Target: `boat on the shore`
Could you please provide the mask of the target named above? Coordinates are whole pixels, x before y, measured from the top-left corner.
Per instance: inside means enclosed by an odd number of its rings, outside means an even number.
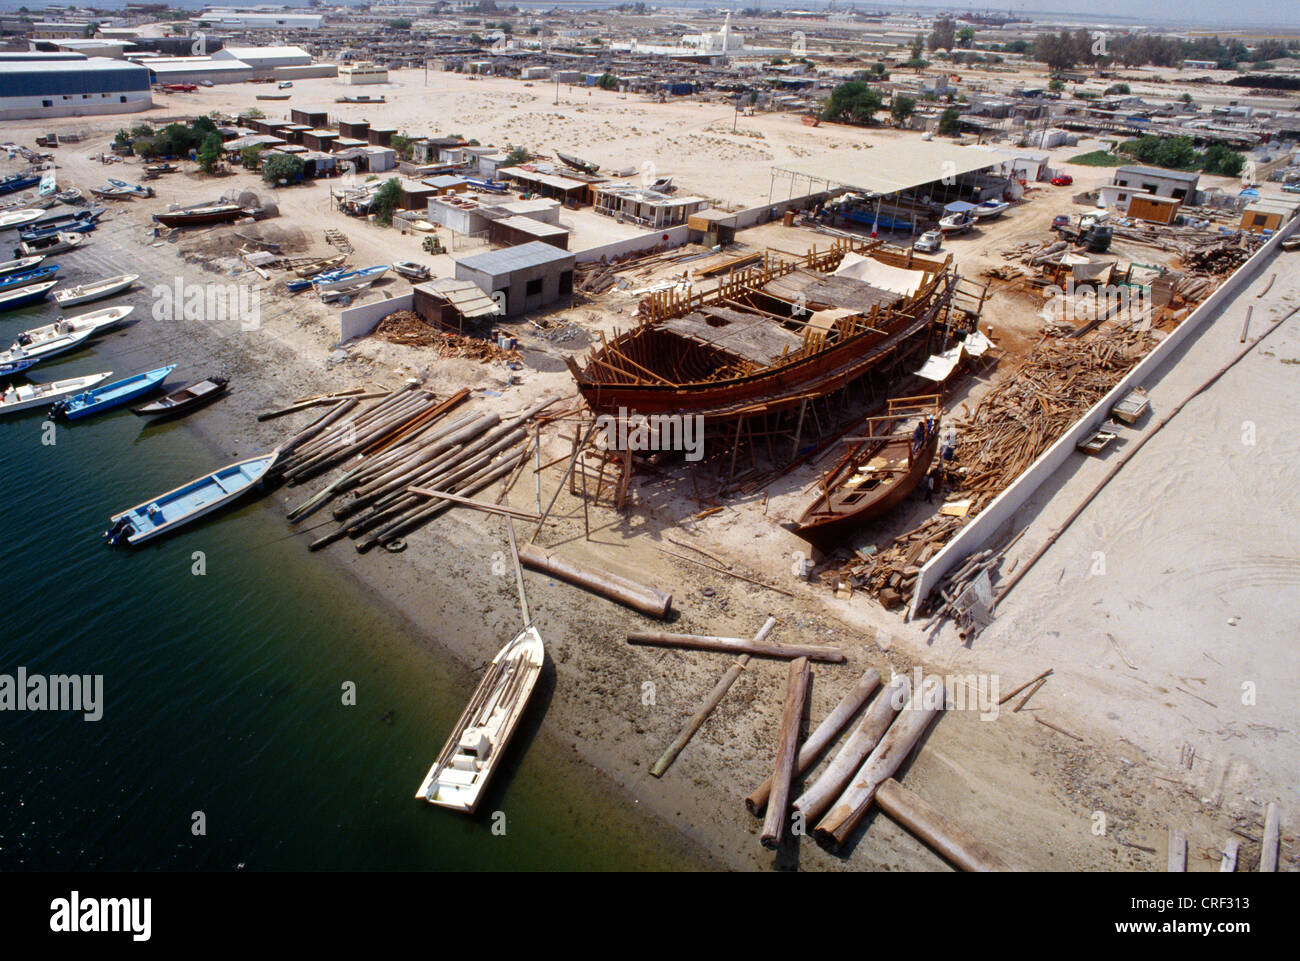
[[[61,231],[56,234],[31,241],[23,241],[15,251],[15,256],[31,256],[35,255],[46,256],[65,252],[80,246],[88,239],[86,234],[65,231]]]
[[[278,448],[268,454],[233,463],[111,517],[110,526],[104,535],[110,544],[127,544],[133,546],[178,529],[231,503],[251,491],[266,475],[278,456]]]
[[[40,218],[43,210],[27,208],[9,212],[0,213],[0,230],[11,229],[24,226]]]
[[[99,373],[45,383],[32,383],[9,387],[0,393],[0,415],[11,413],[44,405],[81,392],[93,387],[112,375],[111,370]]]
[[[81,190],[78,187],[72,186],[57,192],[54,197],[57,201],[70,205],[76,205],[84,202],[84,197]]]
[[[91,336],[94,330],[81,330],[64,332],[29,345],[17,344],[0,353],[0,377],[6,377],[26,370],[43,360],[72,350],[83,345]]]
[[[175,369],[176,365],[169,365],[108,384],[102,385],[60,400],[53,408],[52,413],[72,421],[113,409],[128,403],[160,387],[170,373]]]
[[[119,187],[110,186],[106,187],[91,187],[90,192],[96,197],[103,200],[125,200],[134,198],[136,195],[133,191]]]
[[[97,222],[107,211],[107,207],[97,206],[80,210],[59,212],[44,215],[35,223],[34,227],[41,228],[62,224],[73,224],[81,222]]]
[[[228,379],[221,377],[210,377],[172,392],[157,400],[133,409],[133,413],[140,416],[171,417],[182,416],[222,396],[228,389]]]
[[[168,227],[202,226],[229,222],[251,213],[236,203],[220,201],[206,203],[153,215],[153,219],[158,223]]]
[[[592,175],[595,175],[600,168],[599,165],[582,159],[572,155],[556,150],[555,154],[558,159],[567,166],[575,170]]]
[[[501,764],[512,736],[524,712],[544,664],[545,655],[544,644],[530,617],[512,520],[508,518],[508,530],[524,627],[495,656],[417,792],[416,799],[473,815],[493,774]]]
[[[46,281],[38,284],[19,287],[15,289],[0,291],[0,311],[14,309],[31,304],[46,298],[52,288],[56,285],[57,281]]]
[[[392,265],[394,271],[400,275],[409,279],[422,281],[428,279],[431,275],[431,269],[426,265],[410,261],[397,261]]]
[[[923,481],[934,460],[939,435],[940,397],[936,395],[890,399],[885,415],[865,420],[866,436],[852,438],[853,446],[823,478],[819,494],[788,529],[823,550],[831,549],[864,524],[888,514],[908,497]]]
[[[40,177],[35,175],[27,174],[15,174],[0,180],[0,195],[18,191],[37,184],[40,182]]]
[[[150,198],[154,196],[155,192],[153,187],[110,178],[106,181],[112,187],[129,192],[133,195],[143,198]]]
[[[386,97],[383,95],[374,96],[370,95],[344,95],[335,99],[339,103],[362,104],[382,104],[386,102]]]
[[[20,241],[27,242],[37,241],[48,237],[55,236],[61,232],[78,233],[88,233],[94,231],[97,225],[95,221],[88,219],[83,219],[68,223],[44,225],[37,225],[19,228],[18,235]]]
[[[392,266],[384,264],[353,270],[336,270],[320,274],[313,279],[314,286],[319,291],[364,289],[379,280],[390,270]]]
[[[999,216],[1011,206],[1008,202],[997,200],[986,200],[975,206],[972,212],[974,216],[977,220],[984,220],[993,219]]]
[[[946,236],[959,234],[968,231],[975,223],[974,211],[975,205],[961,201],[956,201],[944,206],[945,215],[941,217],[938,223],[939,230]]]
[[[52,278],[59,269],[58,265],[48,265],[27,270],[8,274],[0,277],[0,291],[10,290],[44,281]]]
[[[88,302],[114,295],[132,286],[139,278],[140,274],[123,274],[57,291],[54,295],[55,301],[61,306],[66,307]]]
[[[300,278],[310,278],[325,272],[336,270],[346,262],[347,254],[340,254],[335,256],[324,258],[311,262],[303,264],[295,268],[296,275]]]
[[[259,101],[286,101],[290,99],[292,94],[259,94],[255,95],[255,99]]]
[[[30,329],[19,334],[10,348],[36,346],[47,340],[69,333],[87,331],[93,335],[109,328],[122,321],[134,311],[134,306],[127,305],[104,308],[78,315],[60,318],[52,323]]]
[[[28,271],[40,265],[44,258],[43,256],[29,256],[0,262],[0,277]]]

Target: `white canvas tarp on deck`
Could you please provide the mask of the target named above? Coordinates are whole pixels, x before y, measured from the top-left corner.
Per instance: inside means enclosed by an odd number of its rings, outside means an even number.
[[[925,278],[925,271],[893,267],[871,258],[848,251],[844,256],[834,274],[865,282],[877,288],[908,297],[914,296]]]

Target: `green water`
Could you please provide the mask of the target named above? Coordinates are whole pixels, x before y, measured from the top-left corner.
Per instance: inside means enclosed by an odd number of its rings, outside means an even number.
[[[538,730],[554,685],[550,665],[502,769],[473,819],[415,801],[414,792],[473,688],[475,678],[438,653],[437,636],[394,615],[322,556],[308,554],[271,499],[255,500],[153,545],[129,552],[108,548],[100,538],[109,515],[224,463],[185,423],[151,427],[125,409],[57,429],[53,446],[41,444],[44,410],[0,419],[0,496],[6,522],[0,567],[5,613],[0,645],[0,673],[103,674],[103,719],[89,724],[78,714],[0,712],[0,869],[514,869],[686,869],[702,863]],[[39,366],[32,379],[52,380],[109,368],[122,375],[176,361],[175,384],[207,373],[158,348],[145,293],[113,302],[137,303],[138,323],[74,355]],[[56,316],[53,305],[0,314],[0,340]],[[64,280],[80,282],[93,274],[62,258]],[[343,705],[344,682],[356,684],[357,706]],[[193,834],[195,812],[203,812],[206,834]],[[484,638],[486,661],[503,639]],[[496,811],[505,812],[504,834],[493,831]],[[206,573],[194,574],[195,551],[202,552]]]

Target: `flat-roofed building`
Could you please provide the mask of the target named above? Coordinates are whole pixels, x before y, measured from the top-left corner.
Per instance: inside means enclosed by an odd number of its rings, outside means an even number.
[[[475,255],[456,261],[456,279],[472,281],[502,307],[506,316],[513,316],[548,305],[572,293],[575,255],[544,242],[533,242]]]
[[[137,64],[105,58],[44,61],[0,60],[0,119],[7,120],[126,113],[147,110],[153,106],[149,71]]]

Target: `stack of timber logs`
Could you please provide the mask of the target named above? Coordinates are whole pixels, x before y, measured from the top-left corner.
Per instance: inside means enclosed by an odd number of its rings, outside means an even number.
[[[309,544],[315,551],[348,536],[360,552],[377,545],[398,550],[402,537],[457,504],[481,507],[471,496],[513,471],[526,457],[527,423],[546,403],[503,423],[498,415],[478,413],[450,414],[470,396],[465,388],[443,401],[410,381],[363,410],[356,398],[345,398],[285,444],[276,470],[291,486],[343,467],[342,473],[290,512],[289,519],[297,523],[346,493],[352,496],[332,509],[337,528]]]

